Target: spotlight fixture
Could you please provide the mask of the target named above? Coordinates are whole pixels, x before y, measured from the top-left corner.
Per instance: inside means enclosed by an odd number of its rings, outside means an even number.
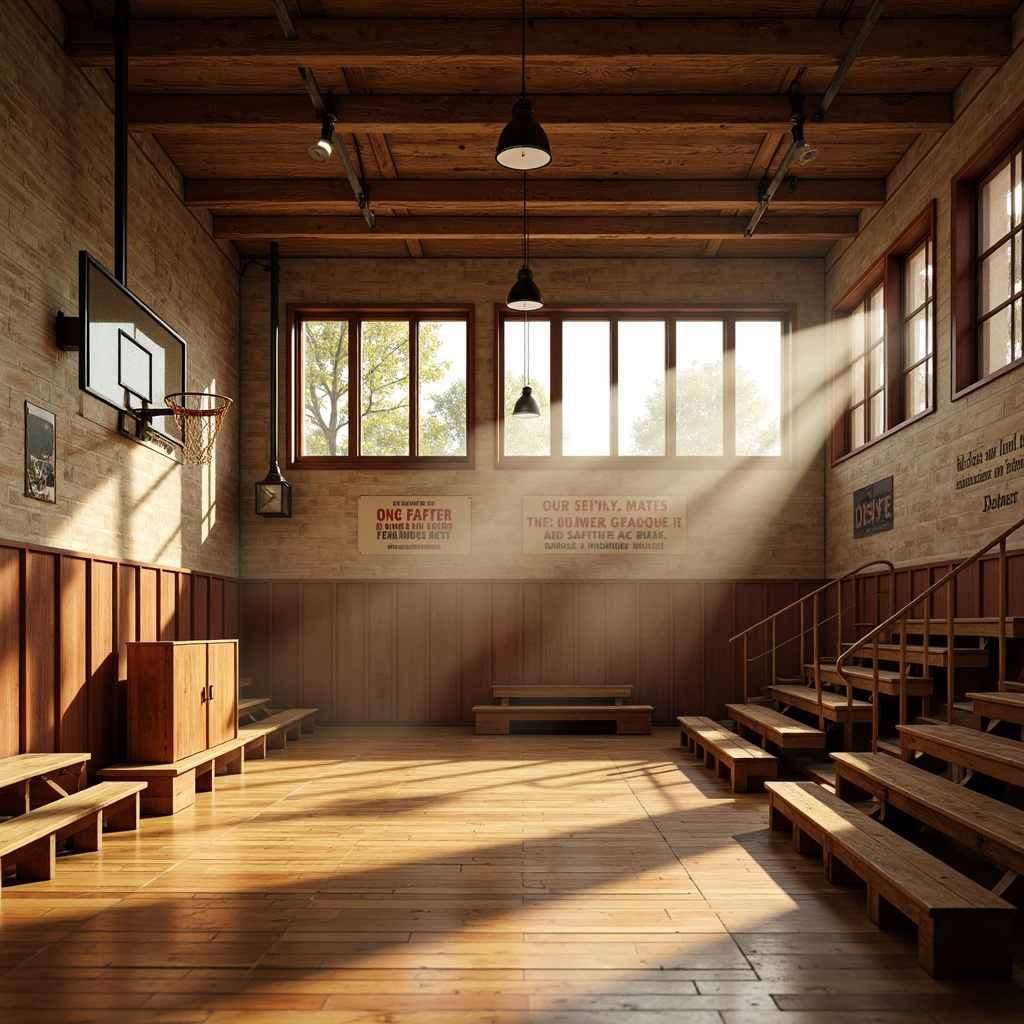
[[[794,155],[796,162],[802,166],[809,164],[818,156],[818,151],[805,140],[803,129],[803,118],[801,117],[793,126],[792,130]]]
[[[532,170],[546,166],[552,160],[549,142],[543,128],[536,119],[534,105],[526,96],[525,80],[526,18],[526,0],[522,0],[521,25],[521,93],[512,110],[512,117],[500,134],[496,147],[495,158],[500,165],[515,170]]]
[[[527,194],[526,173],[524,170],[523,175],[523,264],[518,272],[517,279],[509,291],[506,301],[507,308],[525,312],[537,310],[543,307],[542,295],[529,267],[529,240],[527,210]]]
[[[330,158],[333,147],[334,127],[333,117],[324,116],[322,123],[321,136],[308,150],[310,158],[317,163],[326,163]]]

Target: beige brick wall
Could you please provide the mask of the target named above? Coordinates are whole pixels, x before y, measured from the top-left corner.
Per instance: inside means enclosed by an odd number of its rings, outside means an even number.
[[[825,414],[819,382],[824,369],[820,330],[823,305],[821,261],[623,260],[533,261],[547,301],[557,305],[675,303],[796,304],[794,466],[785,469],[736,471],[508,470],[495,468],[494,390],[495,346],[493,334],[495,302],[503,299],[519,265],[513,260],[438,261],[281,261],[281,462],[284,469],[286,308],[287,303],[365,303],[446,301],[475,304],[477,463],[474,471],[284,470],[295,491],[293,520],[262,520],[253,513],[252,485],[266,474],[268,462],[269,283],[267,274],[252,268],[243,278],[243,422],[241,465],[242,574],[244,578],[817,578],[822,570],[823,449]],[[688,549],[686,555],[523,555],[522,496],[541,495],[684,495],[688,506]],[[472,553],[458,556],[370,556],[357,553],[357,500],[363,494],[469,495],[472,500]],[[444,295],[437,295],[437,282],[446,282]]]
[[[116,411],[78,390],[78,353],[58,351],[55,345],[55,312],[77,315],[78,249],[86,249],[112,270],[114,225],[113,164],[113,88],[107,73],[76,68],[62,51],[63,19],[55,3],[6,3],[0,40],[0,476],[0,538],[236,576],[238,567],[237,412],[229,417],[212,472],[181,465],[116,433]],[[234,251],[213,241],[208,220],[183,208],[181,179],[160,148],[146,136],[130,136],[128,286],[188,340],[188,388],[200,391],[213,386],[237,397],[238,274]],[[56,413],[58,466],[56,506],[24,497],[24,403],[26,398]]]
[[[937,212],[936,235],[937,368],[935,412],[883,439],[828,471],[826,494],[827,572],[836,576],[873,558],[888,558],[900,565],[959,558],[970,554],[1024,516],[1024,470],[987,485],[957,490],[956,455],[997,444],[1000,438],[1024,431],[1024,395],[1020,368],[954,402],[951,398],[950,356],[951,352],[950,180],[1021,103],[1024,53],[1019,48],[999,73],[970,75],[957,96],[955,125],[939,140],[922,139],[889,178],[889,202],[865,222],[857,240],[833,250],[826,273],[826,301],[829,311],[928,204],[935,200]],[[867,538],[853,539],[853,491],[890,475],[894,477],[894,530]],[[985,512],[984,496],[1019,492],[1018,504]],[[1024,534],[1010,544],[1020,548]]]

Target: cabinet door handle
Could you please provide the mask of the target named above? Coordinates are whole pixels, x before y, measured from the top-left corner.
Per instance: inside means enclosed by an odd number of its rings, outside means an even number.
[[[214,688],[213,684],[209,684],[208,689],[208,693],[209,699],[213,700],[214,694]]]

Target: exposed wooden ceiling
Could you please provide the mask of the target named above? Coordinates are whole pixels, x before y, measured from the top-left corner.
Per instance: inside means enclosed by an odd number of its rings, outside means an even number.
[[[871,0],[527,0],[526,89],[550,140],[554,160],[528,176],[531,257],[632,256],[818,256],[857,230],[858,213],[885,201],[886,177],[918,138],[935,138],[952,124],[954,90],[974,69],[996,69],[1010,55],[1015,0],[889,0],[822,121],[807,120],[806,136],[820,154],[780,188],[750,238],[743,235],[758,204],[759,182],[772,177],[792,142],[789,95],[797,81],[811,115],[850,48]],[[281,21],[272,0],[131,0],[129,130],[154,135],[184,176],[186,203],[212,211],[215,235],[232,241],[244,256],[263,256],[276,239],[282,255],[378,257],[518,257],[522,238],[522,176],[495,163],[495,143],[519,92],[522,63],[519,0],[282,0],[289,17]],[[318,166],[306,153],[319,134],[319,122],[300,72],[312,68],[321,92],[332,97],[346,150],[365,178],[377,228],[368,228],[339,159]],[[112,36],[100,20],[113,14],[113,0],[61,0],[68,17],[68,53],[78,64],[113,69]],[[285,37],[289,19],[298,37]]]

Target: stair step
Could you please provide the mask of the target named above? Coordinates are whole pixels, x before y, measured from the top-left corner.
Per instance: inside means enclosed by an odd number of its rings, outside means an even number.
[[[835,788],[835,768],[834,763],[818,763],[816,762],[803,765],[803,773],[806,779],[830,789],[834,792]]]
[[[988,668],[990,661],[989,651],[981,647],[953,647],[953,662],[956,668]],[[878,660],[899,663],[901,655],[901,647],[899,643],[879,643],[877,647],[873,644],[862,645],[853,657],[865,660],[872,660],[877,648]],[[928,667],[947,668],[949,664],[949,649],[944,646],[929,645],[927,652]],[[904,650],[905,664],[923,665],[925,661],[925,649],[923,645],[908,644]],[[846,651],[858,645],[850,643],[844,645]]]
[[[871,722],[873,717],[873,706],[870,702],[855,699],[848,705],[846,695],[824,690],[821,695],[822,713],[829,722]],[[818,701],[815,689],[805,684],[776,684],[769,688],[776,702],[788,705],[810,714],[818,715]]]
[[[851,665],[845,665],[843,670],[854,689],[872,691],[874,684],[874,670],[870,667]],[[898,696],[900,691],[900,672],[887,669],[879,669],[877,674],[879,694],[890,696]],[[906,692],[908,696],[919,697],[927,697],[932,695],[934,688],[934,680],[930,677],[915,676],[906,678]],[[840,677],[837,669],[830,665],[819,663],[822,682],[845,689],[846,681]],[[805,671],[809,679],[814,679],[815,665],[805,665]]]
[[[958,618],[953,619],[953,631],[955,636],[988,637],[999,637],[999,619],[997,615],[992,617]],[[1006,618],[1006,637],[1011,638],[1024,638],[1024,617],[1014,616]],[[933,618],[928,621],[929,636],[943,636],[947,634],[947,620],[940,618]],[[921,635],[924,627],[924,619],[907,619],[907,633]],[[899,622],[893,629],[899,633]]]
[[[753,732],[784,750],[824,750],[826,741],[825,733],[787,716],[781,712],[760,704],[726,704],[728,715],[737,723],[737,733]]]

